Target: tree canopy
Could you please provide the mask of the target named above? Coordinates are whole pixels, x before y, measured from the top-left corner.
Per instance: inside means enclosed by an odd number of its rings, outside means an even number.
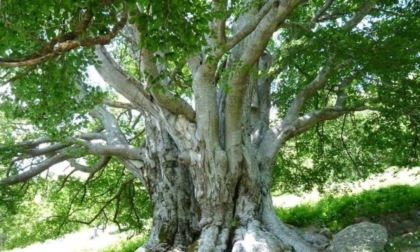
[[[178,190],[199,205],[211,204],[201,198],[220,190],[229,193],[208,198],[237,206],[227,211],[229,216],[243,221],[238,199],[249,192],[242,188],[253,186],[253,177],[260,177],[255,185],[262,190],[262,196],[255,197],[256,202],[263,202],[271,187],[285,191],[323,185],[327,180],[362,177],[391,165],[408,166],[419,164],[420,118],[420,56],[419,28],[420,4],[414,0],[369,0],[335,1],[306,0],[232,1],[224,0],[204,1],[116,0],[52,1],[2,0],[0,5],[0,232],[9,236],[11,247],[27,236],[33,241],[78,228],[82,224],[116,223],[121,229],[141,229],[147,218],[159,219],[162,190]],[[29,220],[21,217],[27,214],[33,220],[37,210],[39,219],[31,233],[11,234],[2,226],[25,225]],[[214,221],[205,221],[206,212],[203,206],[197,221],[190,221],[192,227],[204,230]],[[183,241],[168,238],[164,243],[174,247]],[[206,242],[203,237],[200,241],[201,251],[210,251]],[[103,80],[92,80],[93,66]],[[49,227],[53,232],[46,234],[37,231]],[[297,248],[286,237],[279,238]],[[230,221],[227,229],[237,228]],[[197,205],[191,203],[188,208],[195,209]]]

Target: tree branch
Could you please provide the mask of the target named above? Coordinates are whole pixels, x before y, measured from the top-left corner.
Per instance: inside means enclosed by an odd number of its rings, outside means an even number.
[[[50,143],[54,142],[52,140],[46,137],[44,138],[40,138],[35,140],[31,140],[18,143],[15,144],[16,148],[17,147],[34,148],[42,144]],[[78,135],[74,138],[78,138],[86,140],[93,140],[100,139],[105,140],[105,137],[103,133],[95,132],[91,132],[89,133],[83,133],[79,135]],[[102,129],[98,130],[101,131]]]
[[[97,46],[95,51],[97,55],[102,62],[100,65],[95,66],[98,72],[105,81],[119,93],[131,102],[141,108],[145,111],[155,116],[159,114],[159,110],[157,105],[152,103],[152,99],[149,93],[144,90],[141,82],[130,75],[123,71],[115,61],[109,54],[103,46]]]
[[[17,80],[26,76],[32,72],[35,68],[35,66],[30,66],[32,67],[29,67],[24,71],[16,75],[5,81],[1,83],[0,82],[0,87],[5,85],[9,83],[11,83]]]
[[[332,59],[331,59],[322,67],[319,70],[316,77],[307,85],[302,88],[296,96],[287,112],[284,122],[289,123],[297,118],[306,101],[316,93],[320,89],[326,85],[327,79],[328,74],[332,71],[331,63]]]
[[[300,117],[294,122],[292,126],[294,130],[285,140],[287,140],[293,137],[301,134],[305,132],[314,126],[318,123],[326,121],[335,119],[345,114],[350,112],[354,112],[368,110],[376,111],[377,109],[375,107],[367,106],[359,106],[357,107],[329,107],[322,109],[313,111]]]
[[[222,18],[217,18],[212,21],[213,26],[213,30],[216,32],[217,36],[217,41],[223,45],[226,41],[226,30],[225,32],[226,26],[226,21],[229,15],[226,15]],[[221,0],[223,1],[217,0],[213,0],[213,5],[214,11],[218,12],[222,12],[225,13],[227,9],[227,1]]]
[[[290,139],[303,133],[313,127],[318,123],[335,119],[347,113],[352,112],[368,110],[376,111],[376,108],[368,106],[360,106],[356,107],[330,107],[318,110],[315,110],[300,117],[289,123],[281,122],[265,132],[262,142],[260,145],[258,150],[260,162],[272,162],[277,154],[283,143]]]
[[[23,182],[25,182],[30,179],[38,175],[52,166],[59,163],[64,161],[70,157],[67,153],[63,152],[60,153],[55,155],[55,156],[48,158],[44,160],[35,167],[31,168],[27,171],[22,172],[16,175],[9,176],[1,180],[0,181],[0,185],[11,185]]]
[[[151,52],[147,49],[143,48],[141,52],[141,66],[143,74],[147,80],[147,81],[150,86],[151,93],[158,103],[166,109],[176,115],[183,115],[190,121],[195,121],[195,112],[193,108],[185,101],[181,98],[173,95],[165,89],[164,85],[159,83],[159,73],[156,65],[153,60],[153,56]]]
[[[105,100],[104,103],[105,105],[116,108],[124,109],[128,110],[137,109],[139,108],[135,106],[131,103],[127,103],[121,102],[110,100]]]
[[[109,156],[102,156],[96,163],[90,166],[81,165],[80,163],[76,162],[76,160],[74,159],[69,159],[68,161],[70,164],[75,170],[83,172],[92,174],[95,173],[105,167],[111,159],[111,157]]]
[[[226,100],[226,115],[228,115],[225,120],[226,138],[226,148],[239,144],[242,139],[241,135],[242,113],[241,113],[244,100],[244,96],[248,87],[246,84],[248,80],[249,72],[251,68],[257,61],[263,53],[269,40],[279,24],[284,21],[292,10],[296,7],[299,2],[298,0],[290,1],[270,1],[265,5],[262,8],[265,14],[258,22],[257,27],[251,26],[253,30],[248,33],[248,27],[244,30],[246,34],[251,34],[241,48],[237,48],[239,56],[237,59],[240,69],[232,73],[229,78],[230,92]],[[265,13],[265,8],[269,9],[267,13]]]
[[[135,176],[131,176],[126,179],[125,180],[118,190],[112,197],[105,201],[103,206],[101,207],[96,215],[88,221],[74,220],[70,220],[69,218],[68,222],[72,222],[84,224],[89,225],[99,217],[104,211],[107,206],[111,204],[113,200],[118,199],[126,186],[127,185],[133,183],[134,179],[135,181]]]
[[[345,88],[349,86],[356,77],[362,72],[358,71],[355,71],[357,72],[354,72],[348,76],[344,78],[338,86],[336,104],[335,102],[335,107],[342,107],[344,106],[344,102],[347,96],[347,95],[345,92]]]
[[[216,54],[216,57],[220,57],[223,55],[225,51],[228,51],[248,36],[249,34],[253,32],[260,23],[264,17],[268,14],[270,10],[272,10],[274,3],[279,1],[273,0],[271,0],[264,4],[264,5],[258,12],[254,17],[253,19],[246,23],[247,24],[243,27],[235,34],[227,39],[225,44],[223,45],[222,50],[218,50],[215,54]]]
[[[142,149],[128,144],[113,144],[111,145],[95,144],[87,141],[81,140],[74,141],[82,145],[87,148],[89,153],[92,154],[104,156],[117,156],[123,158],[138,160],[142,160]]]
[[[33,157],[37,156],[44,155],[52,154],[58,151],[68,147],[72,145],[73,144],[69,144],[57,143],[58,144],[53,144],[43,148],[38,148],[29,150],[23,154],[27,154]]]
[[[350,30],[353,28],[362,21],[362,20],[370,11],[375,5],[378,0],[369,0],[365,2],[361,7],[350,20],[348,20],[342,28],[346,30]]]
[[[93,17],[89,11],[87,12],[82,21],[77,27],[74,32],[64,34],[52,40],[38,52],[26,57],[15,59],[17,58],[0,58],[0,66],[11,67],[33,66],[47,61],[63,53],[79,47],[87,47],[100,44],[101,45],[106,44],[111,41],[124,26],[128,18],[127,7],[124,5],[123,13],[121,18],[113,27],[108,34],[91,38],[79,40],[74,40],[86,30],[90,22]]]
[[[325,13],[332,4],[334,0],[330,0],[326,1],[319,11],[314,16],[311,21],[313,23],[314,23],[318,22],[319,18]]]

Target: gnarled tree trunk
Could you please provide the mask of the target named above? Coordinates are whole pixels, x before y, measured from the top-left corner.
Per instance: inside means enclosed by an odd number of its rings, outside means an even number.
[[[201,251],[312,251],[316,250],[284,225],[276,216],[273,209],[270,192],[272,165],[284,142],[293,137],[306,131],[318,123],[339,117],[348,111],[343,106],[343,99],[338,97],[335,106],[304,113],[303,106],[317,91],[325,86],[328,74],[334,69],[338,69],[333,55],[321,67],[313,80],[305,86],[293,97],[284,118],[270,125],[270,94],[273,77],[267,77],[274,57],[266,51],[268,42],[300,1],[296,0],[282,1],[271,0],[257,5],[247,0],[244,4],[250,7],[236,19],[232,28],[234,35],[228,38],[224,32],[225,20],[216,18],[209,23],[212,34],[207,35],[207,44],[202,51],[186,59],[192,80],[193,99],[188,102],[156,86],[157,81],[161,88],[171,84],[171,80],[165,71],[167,65],[156,60],[163,52],[152,52],[145,48],[138,50],[138,42],[134,43],[133,52],[139,60],[141,75],[149,90],[145,89],[142,84],[122,71],[102,47],[98,47],[96,52],[103,64],[97,68],[106,81],[133,104],[146,114],[147,139],[142,154],[139,177],[148,189],[152,203],[154,215],[152,234],[148,243],[139,250],[164,251],[176,250]],[[355,15],[358,21],[372,5],[368,5]],[[135,40],[141,38],[134,28],[129,30]],[[218,9],[218,1],[214,1],[213,8]]]
[[[275,141],[276,145],[269,141],[270,131],[268,127],[270,105],[267,101],[271,80],[262,79],[259,81],[246,79],[252,88],[244,97],[243,105],[239,111],[243,114],[239,122],[241,127],[233,129],[233,133],[227,134],[228,129],[223,122],[219,122],[217,118],[229,119],[225,114],[230,112],[225,105],[229,96],[224,93],[223,89],[204,89],[200,86],[197,93],[206,92],[206,97],[201,97],[197,109],[202,109],[203,113],[197,115],[198,119],[197,123],[192,123],[182,115],[166,120],[171,123],[171,127],[152,117],[148,117],[145,123],[147,135],[144,148],[143,159],[144,164],[141,168],[142,177],[149,192],[153,207],[153,223],[151,236],[147,244],[137,251],[294,251],[315,251],[312,247],[281,222],[274,213],[270,193],[273,157],[270,152],[264,152],[265,148],[277,148],[289,134],[283,134],[283,140]],[[262,66],[269,67],[270,56],[263,56],[259,62]],[[213,104],[213,109],[206,106]]]
[[[192,179],[187,167],[179,161],[179,151],[170,136],[165,130],[161,128],[157,121],[152,118],[148,118],[146,125],[146,143],[147,147],[144,156],[144,164],[141,168],[142,177],[149,194],[153,209],[153,223],[150,237],[147,243],[144,247],[153,251],[163,250],[164,251],[171,248],[185,249],[196,240],[200,231],[198,226],[199,210],[200,209],[194,197]]]
[[[183,129],[184,135],[188,139],[189,146],[177,147],[174,141],[165,129],[160,127],[156,120],[150,119],[147,123],[147,137],[144,167],[140,168],[153,205],[153,222],[151,235],[147,244],[137,251],[293,251],[292,247],[297,251],[313,251],[313,248],[290,230],[278,219],[273,210],[270,193],[271,173],[270,166],[262,165],[249,145],[242,145],[238,169],[234,171],[228,169],[228,155],[221,148],[211,152],[207,150],[203,142],[194,137],[197,133],[194,126],[190,124]],[[180,120],[181,124],[186,121]]]

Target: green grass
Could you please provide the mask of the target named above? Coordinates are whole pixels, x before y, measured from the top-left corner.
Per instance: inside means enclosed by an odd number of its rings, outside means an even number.
[[[304,204],[291,208],[276,208],[277,215],[285,222],[298,227],[304,227],[314,225],[320,227],[326,227],[334,232],[342,229],[354,223],[359,219],[363,217],[373,219],[389,213],[402,213],[416,209],[420,209],[420,185],[415,186],[401,185],[396,185],[388,187],[374,190],[365,191],[359,194],[351,195],[346,195],[338,197],[329,196],[313,204]],[[391,237],[389,243],[387,244],[386,251],[401,251],[400,248],[409,248],[415,246],[420,242],[420,230],[409,235],[402,237]],[[133,252],[139,247],[147,241],[147,235],[142,235],[109,247],[101,252]]]
[[[412,251],[419,251],[414,249],[419,249],[420,241],[420,229],[416,231],[402,236],[391,237],[388,243],[385,247],[385,251],[387,252],[391,252]],[[400,249],[405,247],[405,250]]]
[[[142,235],[136,236],[134,237],[129,240],[124,241],[117,244],[112,245],[103,250],[100,251],[103,252],[133,252],[147,242],[148,237],[148,233],[147,235],[140,234]]]
[[[420,185],[415,186],[401,185],[396,185],[388,187],[374,190],[365,191],[359,194],[351,195],[346,195],[338,197],[329,196],[314,204],[304,204],[291,208],[276,208],[277,215],[285,222],[295,226],[302,227],[313,225],[326,227],[333,231],[338,231],[351,224],[363,217],[372,219],[388,213],[400,212],[400,213],[420,208]]]

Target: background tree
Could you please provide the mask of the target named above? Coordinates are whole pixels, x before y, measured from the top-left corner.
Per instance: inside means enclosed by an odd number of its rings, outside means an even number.
[[[124,228],[139,225],[143,190],[147,191],[153,210],[153,224],[149,241],[142,249],[162,250],[237,251],[315,251],[313,247],[284,225],[275,215],[270,195],[273,167],[292,185],[296,172],[321,183],[332,174],[342,176],[344,163],[334,163],[338,156],[348,155],[354,173],[361,176],[370,172],[361,168],[362,159],[382,162],[361,154],[359,149],[350,147],[345,132],[355,112],[366,111],[351,122],[362,121],[363,131],[355,126],[354,133],[368,138],[379,136],[378,144],[386,154],[410,140],[412,147],[397,157],[398,165],[418,162],[419,75],[418,70],[420,45],[417,39],[419,7],[417,1],[309,1],[287,0],[255,1],[77,1],[42,1],[6,1],[0,5],[0,59],[2,86],[1,106],[2,124],[7,126],[2,133],[0,183],[2,190],[14,190],[7,186],[21,183],[38,185],[45,182],[41,175],[55,165],[68,160],[72,170],[90,174],[84,179],[71,178],[73,171],[69,175],[53,179],[57,187],[51,189],[57,194],[66,186],[83,188],[62,204],[69,206],[61,212],[54,223],[81,222],[90,224],[102,216],[119,224],[123,215]],[[94,65],[110,89],[104,92],[88,83],[86,73],[88,65]],[[89,197],[103,199],[95,201],[99,205],[93,219],[81,220],[83,204],[89,204]],[[314,169],[307,174],[299,167],[290,165],[293,157],[312,157]],[[294,141],[295,151],[281,152],[287,141],[299,136],[310,144]],[[334,126],[325,134],[324,122],[342,117],[341,126]],[[390,135],[400,134],[407,140],[395,145]],[[17,191],[8,210],[21,195]],[[337,150],[336,136],[344,153]],[[277,109],[277,117],[271,114],[273,106]],[[119,185],[107,189],[114,182]]]

